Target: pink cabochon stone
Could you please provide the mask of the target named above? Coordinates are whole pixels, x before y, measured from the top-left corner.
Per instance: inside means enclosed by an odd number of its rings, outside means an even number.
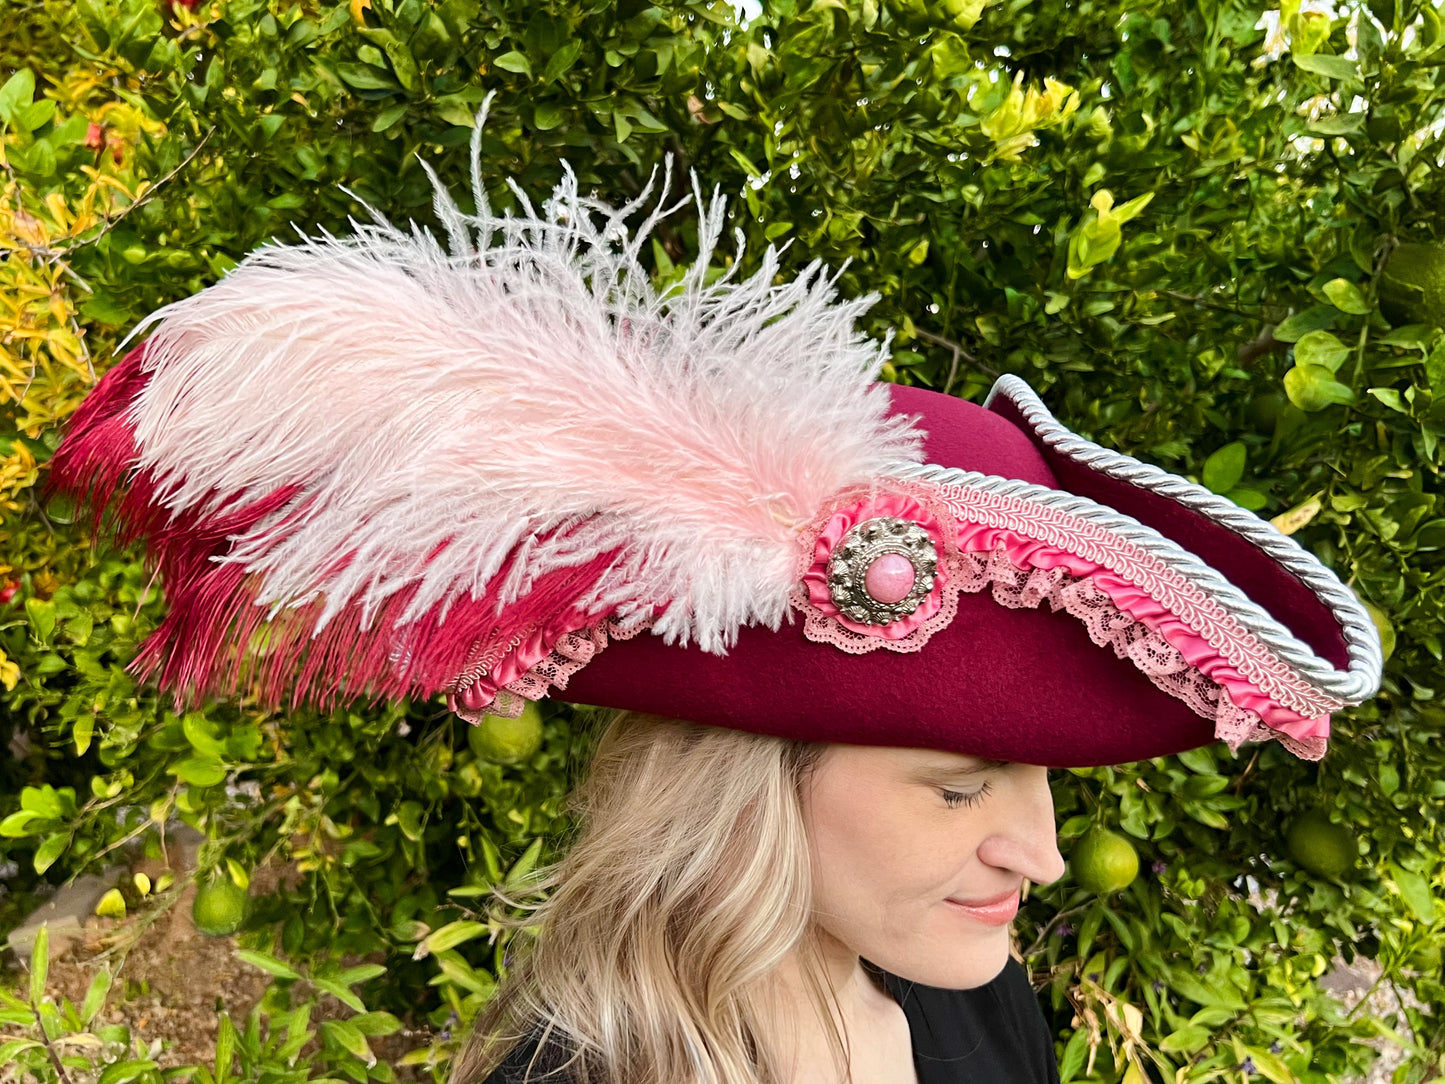
[[[886,553],[872,561],[866,570],[864,586],[867,592],[873,599],[886,604],[897,603],[906,597],[913,588],[916,580],[916,571],[911,561],[902,554]]]

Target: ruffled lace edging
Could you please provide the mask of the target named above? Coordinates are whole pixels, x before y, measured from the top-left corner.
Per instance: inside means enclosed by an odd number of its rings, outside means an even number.
[[[515,719],[521,715],[527,701],[542,699],[552,692],[565,690],[571,677],[583,668],[612,642],[631,639],[647,629],[651,623],[646,621],[627,623],[609,619],[600,624],[568,632],[552,645],[549,654],[518,677],[497,690],[491,703],[479,709],[469,710],[458,704],[453,705],[453,712],[468,722],[477,723],[485,714]]]
[[[951,556],[957,552],[957,521],[929,487],[910,483],[895,483],[887,488],[859,487],[846,491],[803,533],[797,579],[788,600],[803,615],[805,636],[811,641],[828,644],[852,655],[883,649],[904,654],[920,651],[934,634],[951,623],[956,615],[958,588],[952,581]],[[845,617],[832,597],[828,569],[835,549],[851,529],[875,517],[898,517],[922,529],[932,540],[937,562],[931,587],[914,612],[887,625],[862,625]]]
[[[1118,608],[1109,596],[1087,576],[1073,576],[1062,568],[1023,568],[1013,563],[1002,543],[989,552],[973,552],[958,554],[949,580],[960,592],[977,593],[990,588],[995,602],[1010,608],[1038,608],[1046,602],[1055,613],[1061,610],[1081,621],[1094,644],[1112,649],[1118,658],[1130,661],[1162,691],[1179,700],[1214,724],[1215,736],[1236,752],[1246,742],[1276,740],[1301,759],[1318,760],[1323,756],[1328,740],[1322,737],[1298,739],[1268,726],[1257,712],[1235,705],[1216,682],[1190,663],[1162,635]]]

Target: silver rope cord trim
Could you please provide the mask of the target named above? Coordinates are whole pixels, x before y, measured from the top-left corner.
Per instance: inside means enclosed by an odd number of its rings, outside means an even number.
[[[1360,703],[1377,693],[1383,664],[1376,628],[1356,597],[1329,568],[1267,522],[1218,495],[1163,470],[1092,443],[1062,427],[1023,380],[1010,375],[999,378],[985,405],[1001,394],[1016,404],[1025,420],[1052,449],[1090,469],[1169,498],[1231,530],[1266,553],[1313,591],[1338,623],[1347,647],[1348,669],[1341,671],[1320,656],[1216,570],[1179,544],[1133,518],[1085,497],[1025,482],[931,464],[899,463],[888,468],[889,476],[932,483],[970,486],[1052,507],[1116,533],[1212,594],[1256,637],[1318,690],[1349,703]]]

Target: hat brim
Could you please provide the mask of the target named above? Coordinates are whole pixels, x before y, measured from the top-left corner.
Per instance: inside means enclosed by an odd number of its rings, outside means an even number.
[[[581,702],[640,710],[794,739],[937,748],[1007,761],[1077,767],[1134,761],[1210,744],[1221,733],[1207,705],[1186,702],[1130,660],[1101,646],[1075,615],[1035,603],[1001,605],[988,590],[959,593],[956,615],[918,651],[849,654],[807,636],[802,621],[771,630],[745,627],[725,657],[643,636],[613,644],[602,661],[573,675],[564,696]],[[1283,740],[1302,756],[1322,754],[1329,712],[1378,671],[1378,652],[1368,620],[1345,588],[1311,557],[1262,521],[1182,479],[1091,444],[1059,426],[1023,382],[1004,380],[986,408],[920,389],[890,388],[897,411],[917,415],[928,434],[925,453],[935,478],[949,477],[949,469],[1020,481],[1032,497],[1073,494],[1138,520],[1129,533],[1194,572],[1193,585],[1215,590],[1238,632],[1301,689],[1303,715],[1277,706],[1274,713],[1300,722]],[[1231,658],[1215,660],[1240,683]],[[1166,585],[1150,585],[1159,596],[1169,597]],[[1307,718],[1324,705],[1324,722]]]

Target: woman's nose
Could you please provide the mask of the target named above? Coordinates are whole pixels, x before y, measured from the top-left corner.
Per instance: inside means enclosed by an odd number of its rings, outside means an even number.
[[[1001,823],[979,846],[979,858],[988,864],[1015,872],[1036,884],[1046,884],[1061,878],[1065,868],[1064,860],[1058,849],[1052,797],[1045,768],[1027,765],[1013,765],[1010,772],[1016,776],[1007,801],[999,804]]]

